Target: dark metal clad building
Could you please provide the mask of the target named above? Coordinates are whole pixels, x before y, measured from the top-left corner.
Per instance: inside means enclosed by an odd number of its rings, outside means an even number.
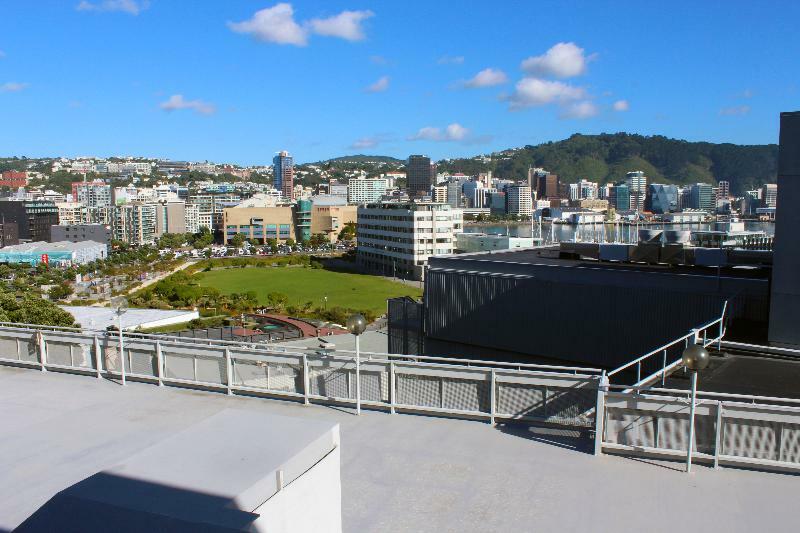
[[[559,360],[609,367],[623,363],[687,332],[692,328],[720,316],[725,300],[729,301],[728,316],[734,321],[750,324],[766,320],[769,294],[768,268],[718,268],[602,262],[559,258],[559,249],[543,248],[522,251],[470,254],[431,258],[427,272],[424,297],[425,353],[432,355],[447,355],[524,360]]]
[[[781,113],[777,204],[775,240],[774,264],[769,331],[769,343],[796,348],[800,347],[800,209],[796,206],[800,205],[800,112]]]

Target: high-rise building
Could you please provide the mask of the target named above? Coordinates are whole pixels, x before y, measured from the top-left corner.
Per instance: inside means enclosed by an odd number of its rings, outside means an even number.
[[[430,158],[423,155],[412,155],[408,158],[406,172],[408,193],[410,197],[419,197],[429,195],[434,182],[435,170],[432,166]]]
[[[152,204],[144,204],[137,202],[132,202],[114,208],[114,214],[112,222],[112,234],[114,239],[133,245],[151,244],[155,241],[156,225],[156,206]]]
[[[762,201],[763,207],[777,207],[778,184],[765,184],[762,189]]]
[[[559,189],[559,179],[557,174],[544,173],[546,174],[537,174],[537,184],[536,186],[537,198],[544,199],[555,199],[560,198]]]
[[[620,183],[609,188],[608,191],[609,196],[608,197],[609,204],[613,206],[618,211],[627,211],[631,210],[631,197],[629,188],[626,183]]]
[[[718,199],[726,199],[730,198],[730,182],[726,180],[722,180],[718,182]]]
[[[438,203],[447,203],[447,185],[438,185],[433,187],[433,192],[432,196],[433,202]]]
[[[452,208],[449,204],[406,202],[383,202],[359,207],[357,227],[357,263],[362,270],[411,279],[420,280],[424,279],[424,268],[430,256],[443,254],[452,254],[455,246],[455,234],[463,232],[463,218],[461,210]]]
[[[698,183],[691,186],[690,191],[690,207],[693,209],[697,209],[707,211],[714,211],[716,208],[716,201],[712,186],[710,184]]]
[[[166,233],[177,234],[187,233],[186,220],[186,212],[185,203],[181,201],[173,201],[171,202],[160,202],[156,204],[156,219],[155,236],[159,237]]]
[[[112,197],[111,186],[100,180],[91,182],[72,182],[72,194],[73,200],[82,204],[88,207],[107,207],[112,205]]]
[[[284,197],[289,200],[293,199],[294,189],[293,173],[294,175],[293,158],[287,151],[282,151],[273,158],[274,188],[280,191]]]
[[[506,213],[510,215],[517,215],[529,218],[532,214],[532,196],[530,188],[526,185],[513,185],[506,188]]]
[[[626,181],[630,194],[630,210],[644,211],[647,189],[647,177],[645,176],[643,171],[633,171],[626,174]]]
[[[598,183],[583,179],[576,183],[569,184],[569,199],[573,201],[584,199],[598,199]]]
[[[446,183],[447,188],[446,201],[451,207],[458,208],[462,207],[462,185],[463,185],[461,181],[452,180]]]

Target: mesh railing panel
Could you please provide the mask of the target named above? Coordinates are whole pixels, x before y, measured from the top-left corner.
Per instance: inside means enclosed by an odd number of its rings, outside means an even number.
[[[71,351],[73,345],[59,342],[47,341],[46,344],[46,353],[47,363],[50,364],[64,366],[72,366],[72,355]]]
[[[226,362],[224,358],[218,357],[196,357],[196,379],[201,382],[219,384],[225,384],[227,374],[226,367]]]
[[[723,448],[723,454],[728,455],[756,459],[779,460],[778,436],[781,429],[781,423],[767,421],[726,418],[724,423]]]
[[[781,460],[784,461],[794,463],[800,463],[800,425],[794,424],[784,424],[782,428],[781,443],[782,441],[781,452]]]
[[[639,412],[631,410],[614,408],[608,408],[606,413],[604,442],[632,446],[655,447],[656,419],[649,413]]]
[[[195,380],[194,365],[194,357],[190,355],[162,352],[164,363],[164,377],[185,380]]]
[[[498,382],[496,386],[496,413],[513,417],[525,417],[546,418],[545,403],[545,399],[546,387],[530,384],[508,383]]]
[[[596,391],[586,387],[563,388],[553,387],[548,387],[546,396],[545,407],[547,422],[586,426],[594,424],[594,416],[590,413],[596,407],[597,395]]]
[[[427,376],[415,374],[396,374],[396,391],[399,404],[412,406],[440,408],[442,403],[441,392],[441,378],[437,376]]]
[[[0,338],[0,357],[7,359],[19,360],[22,359],[19,352],[18,348],[17,339],[13,338]]]
[[[120,372],[120,358],[118,346],[114,344],[107,343],[106,345],[101,348],[103,356],[103,364],[104,368],[110,371],[116,372]]]
[[[234,364],[233,382],[237,385],[267,389],[269,388],[267,373],[267,367],[266,363],[251,361],[246,361],[235,359]]]
[[[126,368],[130,368],[132,374],[152,377],[157,375],[157,357],[155,353],[150,351],[138,349],[126,349],[126,354],[128,358],[128,364]]]
[[[334,398],[342,398],[347,399],[355,397],[354,390],[351,395],[349,384],[350,384],[349,372],[347,369],[339,367],[323,367],[311,366],[309,372],[310,376],[311,394],[316,395]]]
[[[233,380],[234,384],[282,392],[303,393],[302,370],[302,365],[285,363],[255,361],[235,359]]]
[[[388,373],[379,371],[364,371],[360,371],[361,395],[362,400],[376,402],[389,402],[388,387]],[[354,373],[352,378],[355,379]]]
[[[490,401],[489,397],[490,389],[489,384],[484,380],[471,380],[442,378],[443,406],[445,408],[466,411],[482,412],[487,413],[490,411]]]
[[[686,451],[689,431],[689,415],[672,414],[671,415],[657,417],[658,430],[657,447],[662,449]],[[716,415],[695,415],[695,437],[692,450],[702,453],[714,454],[716,434]]]
[[[36,342],[32,340],[19,339],[19,352],[18,350],[20,360],[24,361],[33,362],[39,362],[39,355],[38,346]]]
[[[272,362],[268,364],[269,370],[269,389],[284,392],[290,392],[303,394],[303,372],[302,365],[294,365],[282,363],[274,363]]]

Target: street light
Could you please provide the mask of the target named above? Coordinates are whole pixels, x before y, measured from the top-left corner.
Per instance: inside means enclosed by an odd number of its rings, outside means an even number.
[[[710,358],[708,351],[701,345],[694,344],[689,346],[683,351],[682,358],[683,365],[691,371],[691,394],[690,417],[689,436],[687,448],[687,456],[686,473],[691,472],[692,456],[692,446],[694,438],[695,422],[695,412],[697,385],[698,372],[704,369],[708,366]]]
[[[126,385],[126,374],[125,363],[124,346],[123,331],[121,317],[128,309],[128,302],[126,298],[122,296],[118,296],[111,300],[111,304],[114,309],[117,316],[119,340],[120,365],[121,369],[121,381],[122,385]]]
[[[354,314],[347,319],[346,326],[350,333],[355,336],[356,366],[356,391],[357,415],[360,415],[361,409],[360,380],[360,348],[359,339],[361,334],[365,331],[367,324],[366,319],[360,314]]]

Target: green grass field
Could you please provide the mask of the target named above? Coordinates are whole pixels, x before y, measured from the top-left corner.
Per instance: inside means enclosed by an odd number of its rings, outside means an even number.
[[[375,276],[336,272],[320,269],[297,267],[279,267],[277,268],[231,268],[198,273],[195,277],[200,285],[214,287],[226,294],[253,291],[257,293],[260,304],[267,304],[267,293],[276,292],[285,294],[289,299],[289,305],[301,306],[307,302],[312,302],[314,307],[324,307],[324,296],[328,297],[327,306],[366,310],[371,309],[378,315],[386,313],[386,299],[401,296],[420,297],[421,289]]]

